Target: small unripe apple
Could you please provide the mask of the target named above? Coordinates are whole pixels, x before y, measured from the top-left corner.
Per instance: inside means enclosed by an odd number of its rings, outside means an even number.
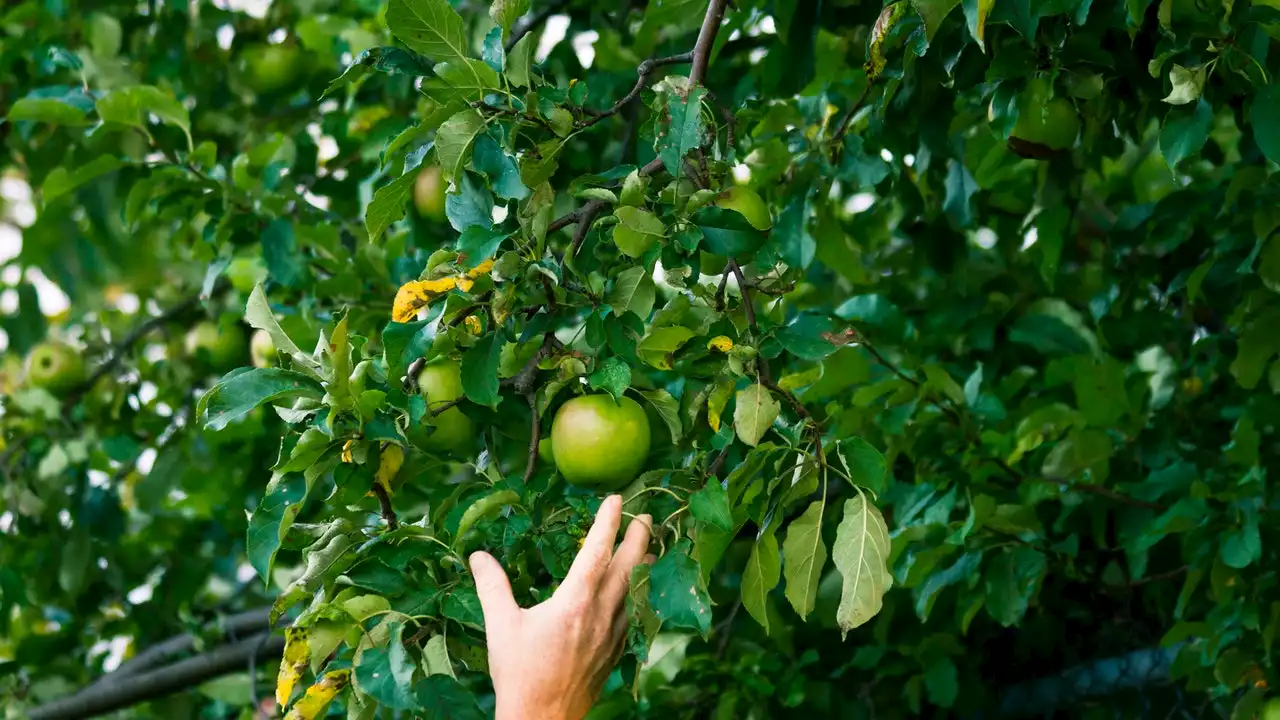
[[[208,321],[202,321],[190,330],[185,339],[185,347],[188,354],[195,362],[213,372],[224,372],[242,363],[246,343],[244,332],[238,324],[217,325]]]
[[[471,446],[475,436],[471,419],[455,405],[428,419],[435,429],[427,427],[427,417],[420,426],[409,429],[408,438],[415,446],[425,451],[452,454],[463,454]],[[460,367],[457,361],[447,358],[439,358],[426,365],[417,378],[419,389],[426,400],[428,413],[463,396]]]
[[[444,180],[439,166],[426,166],[421,169],[416,179],[414,187],[414,205],[421,216],[436,222],[440,222],[446,219],[446,201],[447,185]]]
[[[26,369],[26,377],[33,386],[44,389],[55,394],[60,394],[82,383],[86,377],[85,365],[80,353],[70,345],[57,341],[50,341],[37,344],[28,355]]]
[[[276,348],[270,334],[260,329],[255,331],[251,338],[250,347],[251,360],[254,366],[260,368],[271,367],[277,365],[277,355]]]

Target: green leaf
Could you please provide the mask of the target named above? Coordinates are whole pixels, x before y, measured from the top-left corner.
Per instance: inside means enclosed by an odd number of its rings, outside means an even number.
[[[619,316],[630,312],[643,319],[647,319],[651,313],[656,297],[656,286],[645,267],[635,266],[622,271],[615,279],[613,288],[606,300],[613,310],[614,314]]]
[[[632,377],[629,365],[621,357],[613,356],[603,362],[589,377],[590,388],[594,390],[604,390],[614,397],[616,402],[620,402],[625,391],[631,384]]]
[[[1018,546],[1010,550],[997,554],[988,567],[984,575],[986,594],[986,609],[995,620],[1006,627],[1017,624],[1025,614],[1029,603],[1047,569],[1047,560],[1043,554],[1031,547]]]
[[[931,42],[943,20],[956,7],[960,4],[960,0],[912,0],[912,4],[923,21],[926,33],[926,39]]]
[[[665,390],[657,389],[655,390],[641,390],[640,394],[650,403],[667,426],[674,442],[679,440],[683,433],[682,423],[680,419],[679,408],[679,402]]]
[[[341,75],[330,82],[319,99],[324,99],[338,90],[361,80],[369,74],[375,72],[382,72],[390,75],[427,76],[432,74],[431,66],[418,55],[406,51],[400,48],[383,46],[365,49],[349,64]]]
[[[490,228],[493,224],[492,220],[494,204],[492,195],[484,183],[478,180],[476,175],[470,172],[463,171],[455,178],[454,191],[446,195],[446,215],[451,227],[460,232],[464,232],[473,227]]]
[[[421,92],[438,102],[450,104],[481,101],[488,92],[501,89],[501,81],[497,72],[485,62],[468,58],[436,64],[433,69],[436,76],[423,82]]]
[[[497,197],[510,200],[524,200],[530,196],[530,191],[521,180],[518,166],[513,158],[505,153],[497,142],[487,134],[482,133],[477,137],[473,149],[472,164],[475,170],[485,175],[489,180],[494,193]]]
[[[496,408],[500,400],[498,370],[502,351],[507,343],[500,333],[496,332],[484,337],[464,353],[461,362],[461,379],[464,393],[469,400],[478,404]]]
[[[450,117],[441,125],[436,134],[435,147],[445,181],[449,181],[457,177],[468,157],[468,153],[474,140],[485,128],[484,118],[477,110],[469,108]],[[444,0],[422,0],[426,2],[444,2]],[[396,0],[402,4],[409,0]]]
[[[841,597],[836,616],[837,623],[844,635],[868,621],[881,610],[884,595],[893,583],[887,565],[890,548],[888,529],[879,510],[868,501],[864,493],[859,492],[857,496],[845,502],[843,518],[837,529],[837,535],[832,551],[833,560],[843,579]]]
[[[406,201],[411,195],[418,173],[417,169],[405,173],[376,191],[365,212],[365,225],[370,241],[379,242],[384,231],[392,224],[404,218],[406,214]]]
[[[793,196],[779,215],[771,237],[779,248],[779,256],[791,268],[807,268],[813,262],[816,251],[816,241],[808,231],[808,223],[813,211],[807,186]]]
[[[514,87],[531,87],[531,68],[533,60],[533,53],[535,46],[533,40],[537,33],[526,33],[511,49],[507,54],[507,58],[505,74],[507,79]]]
[[[934,655],[925,663],[923,676],[928,697],[933,704],[946,708],[952,707],[959,692],[958,673],[955,664],[949,657]]]
[[[767,607],[768,595],[777,585],[780,579],[781,567],[777,541],[774,533],[770,531],[764,533],[755,543],[743,574],[741,592],[743,605],[752,616],[764,629],[767,635],[770,631]]]
[[[67,94],[60,96],[38,96],[33,93],[16,101],[10,109],[6,117],[9,122],[31,121],[72,126],[81,126],[90,124],[87,118],[87,110],[94,106],[81,92],[77,98]],[[85,101],[77,102],[78,98],[85,98]]]
[[[1223,562],[1230,567],[1238,569],[1243,569],[1262,559],[1262,543],[1259,530],[1259,521],[1256,513],[1251,511],[1245,513],[1243,526],[1228,533],[1224,537],[1220,552],[1220,556]]]
[[[454,671],[447,647],[447,643],[444,635],[433,635],[424,646],[422,663],[424,672],[428,677],[434,675],[445,675],[456,680],[456,675]],[[419,703],[423,699],[419,693]]]
[[[1280,163],[1280,84],[1273,82],[1259,89],[1250,107],[1250,126],[1254,133],[1255,140],[1265,156],[1273,163]]]
[[[239,372],[233,372],[224,377],[201,397],[197,407],[197,417],[202,418],[205,429],[217,431],[242,418],[258,406],[280,400],[308,397],[318,399],[324,395],[324,388],[311,377],[300,373],[278,368],[255,368]]]
[[[966,553],[946,570],[933,572],[925,579],[924,583],[915,589],[915,610],[922,623],[927,620],[939,592],[949,586],[973,578],[980,565],[982,557],[982,551],[971,551]]]
[[[642,361],[656,368],[662,370],[672,370],[673,354],[690,339],[695,336],[694,331],[682,326],[670,326],[652,330],[637,346],[636,351]]]
[[[1099,465],[1106,462],[1113,452],[1112,442],[1106,434],[1098,430],[1085,430],[1073,432],[1057,444],[1045,458],[1041,470],[1045,478],[1056,480],[1064,480],[1072,478],[1087,469],[1097,470]]]
[[[107,155],[102,155],[71,172],[64,166],[59,166],[53,169],[45,179],[41,192],[43,200],[47,204],[98,177],[115,171],[123,167],[123,163],[113,156]]]
[[[747,445],[755,447],[777,417],[782,407],[763,384],[757,383],[737,392],[734,416],[734,425],[736,433],[740,440]]]
[[[285,287],[292,288],[298,287],[307,276],[306,259],[302,256],[296,238],[292,221],[282,218],[269,223],[260,236],[263,257],[268,269],[268,278]]]
[[[648,596],[650,605],[666,628],[696,630],[705,638],[710,629],[711,617],[710,601],[698,564],[689,554],[689,540],[681,540],[655,563],[650,571],[650,586]]]
[[[1208,139],[1213,120],[1212,110],[1207,102],[1200,100],[1195,105],[1193,111],[1189,113],[1176,109],[1171,110],[1165,119],[1159,139],[1160,150],[1171,169],[1175,169],[1182,160],[1198,154]]]
[[[1172,87],[1169,95],[1164,98],[1164,102],[1174,105],[1184,105],[1195,101],[1201,97],[1206,77],[1206,70],[1204,66],[1200,66],[1189,69],[1175,63],[1170,69],[1169,78]]]
[[[985,42],[985,28],[988,17],[995,4],[995,0],[963,0],[962,4],[967,26],[973,39],[977,42],[980,49],[985,53],[986,49]]]
[[[839,347],[828,338],[834,330],[831,320],[823,315],[811,313],[802,313],[789,324],[779,329],[775,336],[786,350],[802,360],[820,360],[836,351]]]
[[[358,658],[354,673],[355,681],[361,691],[387,707],[400,710],[408,710],[416,706],[413,688],[414,665],[409,657],[403,637],[404,623],[397,621],[390,621],[386,624],[390,635],[386,646],[367,647]]]
[[[484,631],[484,620],[482,608],[476,591],[473,586],[465,586],[456,589],[448,594],[443,604],[442,609],[444,616],[465,626]]]
[[[620,222],[613,228],[612,237],[619,250],[629,257],[637,258],[641,256],[665,235],[665,226],[654,214],[645,209],[627,206],[622,206],[615,209],[615,215]]]
[[[973,176],[960,160],[951,160],[948,164],[948,171],[945,183],[945,198],[943,204],[944,211],[955,228],[968,228],[973,226],[973,216],[971,208],[971,199],[979,188]]]
[[[517,19],[530,11],[530,0],[494,0],[489,11],[490,16],[496,24],[502,28],[504,34],[509,34]]]
[[[414,690],[417,705],[412,716],[421,720],[483,720],[487,716],[480,709],[473,693],[464,687],[450,675],[432,674],[417,683]],[[437,636],[443,642],[444,637]]]
[[[694,519],[715,527],[723,531],[728,532],[733,530],[734,524],[727,493],[720,481],[711,476],[707,481],[704,487],[691,495],[689,501],[689,512]]]
[[[504,240],[510,236],[510,232],[502,232],[494,228],[489,228],[479,225],[471,225],[464,230],[458,239],[456,249],[460,255],[459,266],[468,270],[493,257]]]
[[[710,206],[698,210],[692,217],[692,221],[703,232],[703,245],[707,251],[715,254],[741,259],[760,248],[767,238],[767,234],[753,227],[742,214],[734,210]]]
[[[674,90],[668,93],[667,113],[668,117],[662,119],[663,129],[657,132],[654,148],[670,175],[677,178],[681,176],[680,169],[684,157],[690,150],[701,146],[703,129],[702,103],[707,90],[699,85],[689,89],[686,95]]]
[[[113,122],[140,129],[145,134],[149,135],[147,127],[147,113],[153,114],[163,122],[178,127],[186,135],[189,151],[193,146],[190,130],[190,116],[188,110],[179,100],[155,87],[147,85],[139,85],[115,89],[98,99],[96,107],[100,116],[104,122]]]
[[[245,308],[244,319],[247,324],[256,329],[262,330],[268,333],[277,352],[287,355],[295,365],[310,370],[313,374],[319,367],[319,363],[310,355],[302,352],[280,325],[272,312],[261,283],[257,283],[251,292]]]
[[[782,547],[786,585],[785,595],[799,616],[804,620],[814,608],[822,573],[828,557],[828,553],[821,531],[822,518],[825,508],[825,498],[811,504],[802,515],[793,520],[789,526]]]
[[[436,62],[455,60],[464,60],[468,58],[466,29],[462,19],[446,0],[390,0],[386,13],[386,25],[393,35],[413,51],[427,56]]]

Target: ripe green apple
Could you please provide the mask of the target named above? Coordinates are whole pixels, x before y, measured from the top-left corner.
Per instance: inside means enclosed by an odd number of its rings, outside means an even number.
[[[1010,136],[1012,140],[1043,146],[1056,151],[1066,150],[1074,144],[1080,128],[1080,122],[1074,107],[1068,99],[1059,95],[1051,98],[1051,88],[1044,78],[1036,78],[1029,83],[1019,100],[1019,116]]]
[[[465,450],[471,446],[474,439],[474,429],[471,419],[455,405],[433,417],[425,418],[420,426],[409,429],[408,438],[413,444],[424,451],[446,453]],[[451,358],[439,358],[426,365],[417,378],[419,389],[427,403],[428,413],[441,405],[461,398],[463,394],[459,363]],[[427,426],[428,418],[434,430]]]
[[[257,329],[252,336],[250,343],[250,351],[252,364],[260,369],[277,365],[277,355],[276,348],[270,335],[265,330]]]
[[[284,89],[294,84],[302,68],[300,52],[296,46],[280,44],[253,47],[246,50],[244,56],[248,84],[256,93],[269,93]]]
[[[618,490],[632,481],[643,467],[650,448],[650,426],[644,410],[632,399],[624,396],[619,403],[606,393],[578,397],[566,402],[556,414],[551,430],[552,452],[557,468],[569,483],[576,486],[608,492]]]
[[[86,377],[86,368],[80,353],[74,348],[66,343],[55,341],[38,343],[27,356],[26,377],[32,385],[56,394],[67,391],[84,381]]]
[[[427,166],[422,168],[416,179],[414,187],[414,204],[419,214],[423,217],[436,222],[444,221],[446,216],[446,201],[447,185],[444,180],[439,166]]]
[[[185,339],[185,347],[188,355],[203,367],[213,372],[224,372],[242,363],[246,343],[244,330],[237,324],[218,325],[208,321],[201,321],[189,331]]]
[[[736,211],[745,217],[749,224],[757,230],[768,230],[772,224],[768,206],[758,194],[749,188],[741,186],[733,186],[717,195],[714,204],[719,207]]]

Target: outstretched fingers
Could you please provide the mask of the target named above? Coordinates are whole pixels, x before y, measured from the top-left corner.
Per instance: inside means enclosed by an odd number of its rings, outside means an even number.
[[[596,517],[580,551],[572,564],[564,584],[573,588],[577,591],[593,592],[606,575],[613,553],[613,547],[621,521],[622,498],[618,495],[609,495],[601,504],[597,512]]]
[[[486,552],[476,552],[470,556],[470,563],[487,630],[492,631],[504,627],[516,617],[520,609],[514,598],[508,577],[498,561]]]
[[[629,525],[624,538],[611,560],[606,581],[606,600],[611,603],[620,603],[628,591],[631,573],[634,567],[645,560],[648,552],[651,534],[652,519],[650,515],[644,514],[635,517]]]

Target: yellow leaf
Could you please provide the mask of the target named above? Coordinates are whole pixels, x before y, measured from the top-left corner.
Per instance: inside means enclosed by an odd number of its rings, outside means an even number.
[[[708,349],[712,349],[721,352],[727,352],[734,347],[734,343],[729,337],[721,335],[709,340],[707,345]]]
[[[474,268],[467,272],[467,277],[474,278],[487,274],[491,271],[494,265],[494,259],[487,259],[479,264]]]
[[[467,330],[470,334],[479,335],[482,331],[482,327],[479,318],[474,315],[470,315],[465,318],[464,323]]]
[[[393,302],[392,318],[394,322],[406,323],[414,320],[419,309],[426,306],[431,301],[431,295],[426,288],[426,281],[412,281],[401,286],[398,291]]]
[[[291,627],[286,630],[286,642],[277,678],[276,699],[277,705],[283,708],[287,706],[295,685],[309,664],[309,629]]]
[[[399,471],[404,461],[404,451],[399,445],[388,443],[383,448],[379,468],[375,476],[375,482],[383,487],[389,495],[391,491],[391,482]]]
[[[352,448],[355,440],[347,440],[343,447],[341,454],[341,461],[344,463],[353,463]]]
[[[322,679],[307,689],[305,694],[286,716],[284,720],[312,720],[323,716],[328,706],[337,694],[350,685],[351,669],[344,669],[326,673]]]

